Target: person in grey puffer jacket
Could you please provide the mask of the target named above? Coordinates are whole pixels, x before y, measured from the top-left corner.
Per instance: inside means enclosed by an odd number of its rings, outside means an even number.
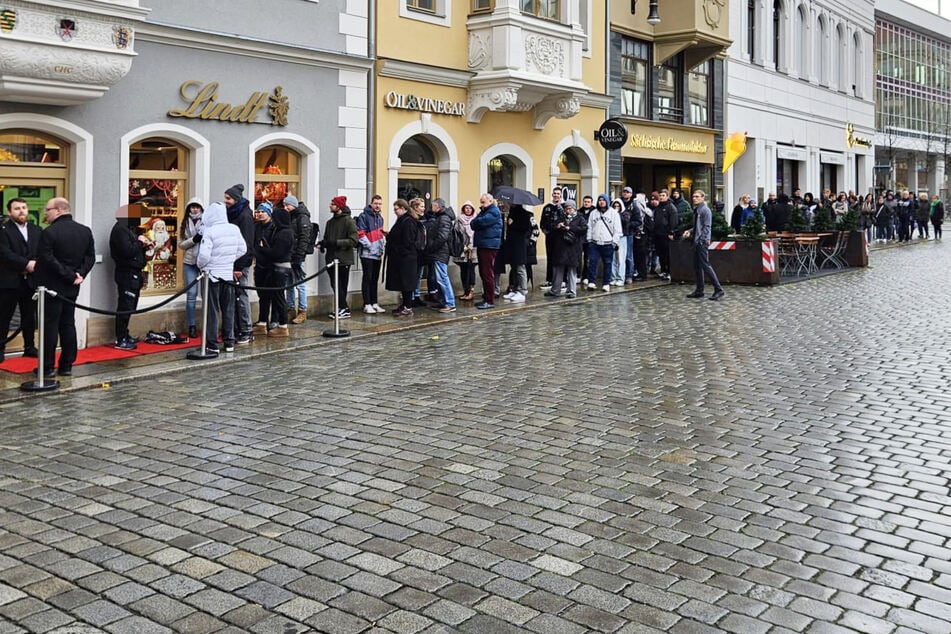
[[[180,233],[179,250],[182,254],[185,285],[191,284],[198,276],[200,271],[197,265],[197,259],[201,238],[203,207],[198,198],[188,201],[185,208],[186,214]],[[188,326],[188,335],[191,339],[197,336],[196,308],[199,285],[195,284],[187,291],[186,302],[186,318]]]
[[[238,227],[228,222],[226,209],[223,203],[214,202],[203,213],[203,228],[196,263],[199,269],[209,275],[209,298],[207,331],[204,335],[206,340],[206,349],[213,352],[218,352],[218,338],[219,310],[221,314],[221,331],[225,352],[233,352],[235,343],[235,293],[234,272],[235,262],[247,253],[247,245]]]

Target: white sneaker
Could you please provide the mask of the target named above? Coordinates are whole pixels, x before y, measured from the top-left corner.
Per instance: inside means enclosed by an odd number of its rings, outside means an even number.
[[[376,303],[372,305],[372,307],[376,313],[385,313],[386,309],[382,308],[378,303]]]
[[[602,291],[607,292],[609,292],[611,287],[609,286],[611,285],[603,285],[602,287]]]
[[[513,298],[517,293],[516,291],[513,291],[508,293],[503,296],[503,299],[508,300],[512,300]]]
[[[363,312],[369,314],[376,314],[377,311],[374,309],[373,305],[367,303],[364,307]]]
[[[520,303],[526,301],[526,296],[520,292],[514,292],[512,296],[509,300],[514,303]]]
[[[587,286],[588,284],[588,280],[589,279],[585,278],[581,280],[581,284],[584,286]]]
[[[623,281],[617,280],[615,280],[611,282],[611,285],[617,287],[621,287],[624,285]]]
[[[591,282],[592,283],[587,283],[587,289],[590,290],[596,290],[596,288],[597,288],[595,283]]]

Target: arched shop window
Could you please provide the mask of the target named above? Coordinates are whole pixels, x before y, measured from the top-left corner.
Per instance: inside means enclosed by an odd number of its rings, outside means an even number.
[[[581,164],[577,154],[572,149],[567,149],[560,156],[558,162],[559,174],[557,184],[562,187],[562,195],[564,200],[574,200],[579,207],[581,203],[580,198],[584,195],[580,190],[582,181]]]
[[[516,186],[516,164],[506,156],[497,156],[488,162],[488,188],[490,192],[499,186]]]
[[[292,194],[299,198],[301,194],[301,177],[300,172],[301,158],[298,153],[284,146],[276,145],[260,149],[255,154],[255,168],[254,201],[255,206],[266,199],[274,205],[280,204],[287,195]]]
[[[188,184],[188,149],[176,142],[161,138],[148,138],[130,146],[128,187],[129,191],[128,221],[133,231],[147,236],[149,247],[146,253],[147,261],[143,294],[166,294],[182,288],[182,262],[177,250],[178,230],[187,200]]]
[[[400,148],[399,157],[401,164],[398,177],[397,196],[407,200],[417,197],[425,199],[428,207],[432,199],[439,196],[437,189],[439,180],[437,154],[432,145],[422,135],[416,135],[405,142]]]
[[[0,134],[0,204],[5,215],[7,201],[18,197],[27,201],[30,219],[43,227],[43,210],[48,199],[67,195],[69,145],[49,135],[29,130],[2,130]]]

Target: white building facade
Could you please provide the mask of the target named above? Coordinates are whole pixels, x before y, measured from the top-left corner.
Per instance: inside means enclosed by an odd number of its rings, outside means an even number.
[[[746,152],[736,162],[724,179],[727,209],[744,193],[762,201],[770,192],[792,194],[796,190],[818,194],[825,188],[865,195],[873,186],[875,120],[873,56],[875,0],[731,0],[731,46],[728,52],[724,135],[747,132]]]
[[[914,193],[937,194],[945,198],[948,192],[947,165],[951,151],[951,36],[951,21],[901,0],[876,0],[876,55],[875,68],[876,134],[875,138],[876,152],[875,187],[880,190],[907,189]]]

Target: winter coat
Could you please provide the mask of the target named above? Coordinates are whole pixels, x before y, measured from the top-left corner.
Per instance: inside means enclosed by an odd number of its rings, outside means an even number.
[[[884,202],[878,206],[874,218],[874,222],[876,226],[883,228],[887,227],[893,223],[892,209]]]
[[[266,223],[256,223],[254,247],[255,268],[270,268],[277,264],[290,265],[294,244],[294,238],[291,227],[291,216],[284,209],[276,208],[273,213],[271,221]]]
[[[504,230],[504,236],[499,255],[500,263],[514,266],[522,266],[527,264],[529,236],[532,232],[532,214],[521,205],[512,205],[508,214]]]
[[[312,219],[309,211],[302,201],[289,215],[290,223],[290,228],[293,240],[290,259],[292,263],[297,264],[302,263],[313,245],[316,236],[312,236]]]
[[[679,226],[679,214],[674,204],[669,200],[663,203],[655,210],[653,230],[654,235],[663,235],[674,234]]]
[[[549,256],[554,266],[575,267],[579,266],[581,262],[583,242],[586,238],[588,222],[581,213],[577,211],[570,216],[563,214],[558,222],[565,223],[565,227],[553,229],[552,233],[554,237],[550,245],[551,249]],[[573,234],[575,238],[571,244],[567,243],[563,237],[567,232]]]
[[[64,214],[55,219],[40,235],[35,272],[36,286],[44,286],[70,299],[76,299],[80,286],[73,284],[77,273],[85,279],[94,266],[96,258],[94,240],[91,230],[87,227],[74,221],[71,214]]]
[[[227,218],[228,222],[237,226],[245,242],[246,251],[234,264],[234,271],[246,269],[251,266],[253,258],[254,226],[253,214],[249,202],[246,198],[242,197],[231,208],[227,208]]]
[[[202,217],[200,214],[197,219],[192,219],[187,210],[192,206],[196,205],[203,209],[203,207],[197,198],[189,200],[185,207],[186,211],[179,234],[178,249],[182,256],[183,263],[189,265],[195,265],[197,259],[198,249],[198,243],[194,242],[194,237],[201,232],[202,222]]]
[[[233,281],[236,268],[235,262],[247,255],[247,246],[240,230],[237,226],[228,222],[226,209],[223,203],[215,202],[208,206],[203,215],[203,231],[196,263],[199,269],[208,273],[213,281]]]
[[[351,266],[355,263],[354,250],[359,245],[356,223],[352,217],[349,207],[343,207],[340,211],[332,216],[325,225],[324,236],[321,242],[326,252],[326,262],[330,263],[336,258],[341,265]]]
[[[457,263],[477,262],[477,253],[474,247],[474,232],[471,226],[471,222],[476,216],[474,215],[468,216],[460,211],[457,220],[459,225],[469,238],[469,244],[467,248],[460,257],[454,258]],[[463,208],[465,204],[472,205],[471,201],[465,201]]]
[[[130,227],[125,219],[118,219],[112,228],[109,241],[110,254],[115,263],[115,279],[117,284],[126,279],[129,273],[139,273],[146,267],[145,245],[138,238]]]
[[[592,212],[588,221],[587,232],[587,242],[600,245],[613,244],[619,244],[622,236],[621,223],[620,217],[617,211],[613,207],[609,207],[603,210],[597,208]]]
[[[448,263],[450,259],[450,249],[449,244],[452,228],[452,218],[445,211],[441,211],[435,214],[431,220],[426,233],[425,262],[430,263],[439,262]]]
[[[389,231],[386,246],[387,267],[386,271],[385,288],[392,291],[403,291],[417,287],[419,259],[426,245],[425,230],[420,222],[408,212],[398,218]],[[404,298],[404,302],[408,302],[410,298]]]
[[[919,200],[917,204],[916,219],[919,225],[927,224],[930,218],[930,202]]]
[[[24,240],[16,221],[8,220],[0,226],[0,288],[7,289],[22,288],[25,280],[28,287],[33,285],[33,274],[25,274],[25,270],[30,260],[36,260],[42,231],[39,227],[31,222],[27,222],[27,240]]]
[[[944,209],[942,201],[938,200],[939,201],[933,201],[931,205],[931,219],[934,224],[939,226],[943,224],[944,214]]]
[[[473,246],[477,248],[494,249],[499,249],[501,245],[502,235],[502,219],[501,212],[497,205],[494,203],[482,209],[478,215],[469,223],[474,232]]]
[[[355,221],[359,244],[359,257],[363,259],[381,260],[383,256],[386,240],[383,231],[384,221],[381,213],[377,213],[371,206],[367,205]]]

